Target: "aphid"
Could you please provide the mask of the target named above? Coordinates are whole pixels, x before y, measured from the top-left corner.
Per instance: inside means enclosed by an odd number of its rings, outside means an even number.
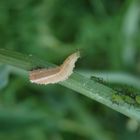
[[[135,99],[132,98],[128,96],[124,95],[121,95],[115,94],[113,95],[112,96],[112,102],[116,103],[117,104],[121,104],[126,103],[132,105],[134,105],[136,103]]]
[[[90,79],[103,84],[104,83],[103,78],[98,77],[94,76],[91,76]]]
[[[118,87],[120,88],[115,88],[113,89],[119,93],[121,93],[123,95],[127,95],[133,98],[135,98],[136,94],[135,93],[135,89],[132,87],[130,87],[122,85],[123,86]]]
[[[114,94],[112,96],[112,102],[118,104],[123,104],[124,103],[123,99],[120,95]]]
[[[72,54],[67,58],[66,59],[61,65],[55,68],[45,69],[46,68],[42,69],[39,69],[31,71],[30,70],[29,77],[30,81],[33,83],[42,84],[46,84],[44,85],[52,83],[58,83],[58,82],[66,80],[73,72],[73,68],[75,67],[75,63],[80,56],[80,52],[79,51]]]
[[[133,105],[136,103],[135,99],[134,99],[131,97],[124,95],[123,96],[124,101],[128,104]]]
[[[128,104],[131,105],[139,106],[140,104],[140,95],[139,95],[137,90],[132,87],[123,86],[123,88],[120,87],[116,89],[113,89],[116,91],[115,95],[112,95],[112,102],[120,104],[118,102],[122,101],[123,99],[123,102]]]

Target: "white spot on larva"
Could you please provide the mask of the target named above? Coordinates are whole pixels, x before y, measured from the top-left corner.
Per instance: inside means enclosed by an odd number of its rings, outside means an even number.
[[[58,82],[66,80],[73,72],[74,66],[75,68],[75,63],[80,56],[80,52],[79,51],[72,54],[67,58],[66,59],[63,63],[63,64],[55,68],[45,69],[41,69],[30,71],[29,76],[30,81],[33,83],[42,84],[46,84],[44,85],[48,84],[53,83],[51,84],[55,83],[59,83]]]

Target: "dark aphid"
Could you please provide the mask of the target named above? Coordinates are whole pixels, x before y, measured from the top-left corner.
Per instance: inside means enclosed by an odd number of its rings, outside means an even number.
[[[91,76],[90,79],[100,83],[103,83],[103,78],[98,77],[94,76]]]
[[[91,76],[90,79],[102,84],[108,86],[108,83],[107,82],[102,79],[104,78],[93,76]]]

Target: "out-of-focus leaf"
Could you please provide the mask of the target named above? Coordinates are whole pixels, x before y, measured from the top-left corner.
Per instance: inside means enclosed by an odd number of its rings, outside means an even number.
[[[8,83],[9,72],[8,67],[4,65],[0,65],[0,89],[4,88]]]
[[[38,125],[42,123],[42,125],[45,117],[47,117],[43,115],[38,112],[30,111],[26,109],[19,107],[20,108],[9,107],[11,108],[3,107],[1,105],[0,110],[0,131],[6,131],[4,130],[8,131],[7,130],[11,131],[21,128],[19,129],[28,128],[30,126]]]
[[[139,29],[140,12],[140,4],[138,0],[134,0],[130,5],[127,12],[126,13],[124,20],[123,28],[124,40],[124,49],[122,54],[124,55],[122,56],[124,61],[127,66],[133,66],[134,63],[135,65],[135,61],[136,47],[137,45],[135,41],[134,40],[136,37],[136,35]]]

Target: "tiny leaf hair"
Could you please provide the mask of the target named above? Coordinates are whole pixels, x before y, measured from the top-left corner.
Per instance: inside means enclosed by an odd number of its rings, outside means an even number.
[[[29,72],[29,78],[32,83],[40,84],[44,84],[44,85],[48,84],[52,84],[60,82],[65,80],[69,78],[68,77],[73,73],[74,66],[75,68],[75,63],[80,56],[80,52],[78,51],[74,53],[69,56],[66,59],[61,65],[56,67],[57,68],[44,69],[46,68],[34,70]]]

